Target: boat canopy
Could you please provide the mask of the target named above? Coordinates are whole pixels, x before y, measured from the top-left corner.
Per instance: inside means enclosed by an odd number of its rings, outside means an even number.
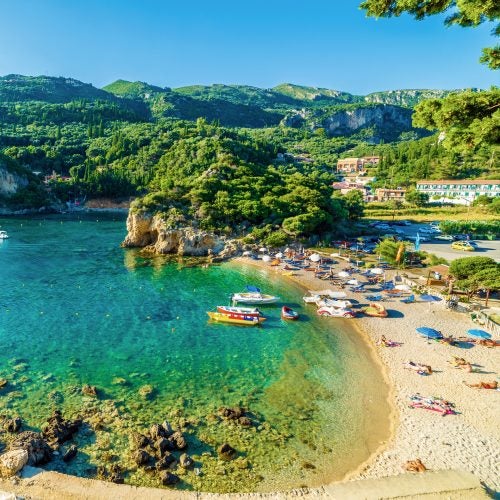
[[[247,284],[246,289],[250,292],[260,293],[261,292],[260,288],[257,287],[252,285],[248,285]]]

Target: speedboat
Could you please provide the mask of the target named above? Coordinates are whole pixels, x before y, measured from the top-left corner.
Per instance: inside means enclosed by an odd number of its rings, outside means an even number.
[[[231,300],[235,303],[260,304],[271,304],[279,301],[279,297],[267,294],[262,294],[260,288],[250,285],[246,285],[247,292],[236,293],[231,296]]]
[[[262,323],[267,319],[263,317],[231,315],[218,312],[213,312],[209,311],[207,313],[210,318],[215,321],[239,325],[250,326],[254,326],[258,325]]]
[[[318,315],[322,316],[333,317],[353,318],[357,315],[355,312],[349,309],[344,309],[332,307],[325,306],[321,307],[317,310]]]
[[[217,312],[224,314],[235,316],[247,316],[258,317],[260,316],[260,312],[258,308],[242,307],[221,306],[217,306]]]
[[[283,306],[281,310],[281,318],[285,320],[296,320],[299,318],[299,314],[295,311],[289,307],[285,306]]]
[[[304,296],[303,299],[305,303],[314,303],[316,304],[320,299],[321,301],[320,295],[311,295],[309,296]]]
[[[375,303],[371,303],[370,305],[363,308],[362,309],[362,310],[366,315],[374,317],[385,317],[389,316],[385,308],[381,304]]]
[[[8,239],[9,237],[6,231],[2,230],[0,230],[0,240],[4,239]]]

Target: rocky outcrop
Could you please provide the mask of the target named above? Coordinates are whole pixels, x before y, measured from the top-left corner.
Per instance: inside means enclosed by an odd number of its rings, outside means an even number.
[[[24,177],[11,172],[4,168],[0,162],[0,195],[11,195],[17,192],[18,188],[25,187],[28,185],[28,178]]]
[[[18,472],[27,464],[28,460],[28,452],[23,449],[15,449],[17,450],[12,450],[5,453],[0,456],[0,476],[6,478],[10,477],[14,475]]]
[[[145,215],[130,211],[127,220],[127,229],[128,233],[121,246],[128,247],[139,247],[156,254],[172,254],[201,257],[208,256],[217,256],[221,258],[226,258],[238,252],[238,246],[231,241],[207,231],[202,231],[189,226],[177,228],[169,228],[160,215]]]
[[[52,457],[52,451],[44,439],[41,434],[31,431],[25,431],[18,435],[17,439],[11,445],[12,449],[17,450],[25,450],[28,455],[28,464],[34,466],[44,464],[50,461]]]
[[[412,110],[396,106],[386,105],[375,106],[361,107],[356,109],[339,111],[324,119],[321,124],[328,134],[334,136],[350,135],[359,130],[369,128],[375,128],[379,136],[392,137],[396,138],[402,132],[412,130]]]

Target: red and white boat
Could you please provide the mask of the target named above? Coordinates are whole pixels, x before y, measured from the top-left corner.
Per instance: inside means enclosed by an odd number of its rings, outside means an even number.
[[[281,318],[284,320],[296,320],[299,318],[299,314],[291,308],[286,306],[283,306],[281,310]]]
[[[356,317],[356,313],[353,310],[324,306],[317,310],[318,315],[322,316],[333,317],[337,317],[352,318]]]

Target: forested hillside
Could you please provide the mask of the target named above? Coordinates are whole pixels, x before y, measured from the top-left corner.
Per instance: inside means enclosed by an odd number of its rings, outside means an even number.
[[[263,228],[277,226],[287,235],[329,230],[341,220],[359,215],[357,200],[333,199],[330,187],[339,157],[373,154],[382,156],[381,164],[370,172],[378,178],[373,185],[409,185],[421,178],[494,177],[498,164],[493,127],[489,129],[488,141],[467,150],[446,149],[435,131],[413,127],[411,106],[423,98],[445,95],[443,91],[394,91],[358,96],[344,92],[285,84],[267,90],[241,85],[190,86],[177,89],[162,88],[141,82],[117,81],[101,90],[73,79],[11,75],[0,78],[0,151],[11,166],[29,173],[27,186],[20,186],[16,195],[4,196],[0,202],[18,207],[43,206],[58,199],[64,202],[79,196],[112,198],[146,196],[135,208],[167,211],[172,220],[189,220],[204,227],[221,229],[239,223]],[[488,93],[470,93],[470,99],[482,114],[498,91]],[[426,121],[426,103],[418,105],[420,125],[432,129],[435,125]],[[46,190],[41,180],[53,172],[57,174]],[[449,116],[448,109],[442,108],[443,116]]]

